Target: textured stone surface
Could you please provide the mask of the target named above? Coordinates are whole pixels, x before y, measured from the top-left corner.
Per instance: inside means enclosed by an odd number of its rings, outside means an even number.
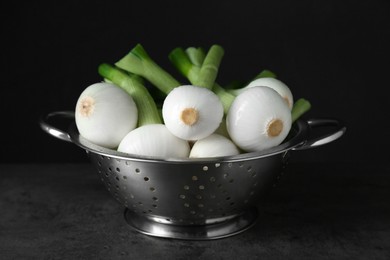
[[[137,233],[127,226],[123,216],[124,209],[107,192],[90,164],[27,164],[23,165],[3,164],[0,168],[0,259],[154,259],[163,257],[167,259],[270,259],[356,259],[390,259],[390,168],[386,166],[356,166],[348,164],[290,164],[285,174],[276,188],[272,190],[260,212],[258,223],[251,229],[241,234],[228,238],[210,241],[187,241],[156,238]]]

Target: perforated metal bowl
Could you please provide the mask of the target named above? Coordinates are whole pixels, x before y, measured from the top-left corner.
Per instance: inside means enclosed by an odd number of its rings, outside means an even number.
[[[125,218],[128,224],[137,231],[148,235],[181,239],[207,240],[226,237],[237,234],[246,230],[255,224],[257,217],[257,209],[259,202],[268,189],[272,187],[280,177],[288,161],[290,151],[312,148],[334,141],[343,135],[346,129],[344,125],[338,120],[332,119],[317,119],[306,121],[298,120],[293,126],[288,139],[283,144],[262,152],[243,154],[229,157],[198,159],[161,159],[132,156],[95,145],[80,136],[74,122],[74,113],[65,111],[51,113],[41,118],[40,125],[44,131],[55,137],[75,144],[85,150],[96,169],[99,177],[107,189],[118,202],[125,207]],[[73,120],[68,130],[64,131],[53,126],[48,122],[56,117],[68,117]],[[314,128],[332,126],[332,130],[319,137],[311,137],[309,132]]]

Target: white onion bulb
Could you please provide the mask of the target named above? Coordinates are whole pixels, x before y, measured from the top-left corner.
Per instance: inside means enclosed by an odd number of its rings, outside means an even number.
[[[291,111],[282,97],[274,90],[268,87],[251,87],[246,90],[236,97],[227,115],[227,128],[230,136],[234,143],[243,150],[248,152],[259,151],[278,145],[285,139],[291,128]]]
[[[240,152],[236,145],[229,139],[221,135],[217,134],[212,134],[205,138],[199,140],[195,142],[191,150],[189,157],[192,158],[203,158],[218,157],[238,155]]]
[[[148,124],[137,128],[127,134],[119,144],[118,151],[125,153],[141,156],[157,157],[166,159],[171,158],[184,158],[189,156],[190,148],[188,142],[175,136],[162,124]]]
[[[252,81],[245,87],[244,86],[243,90],[256,86],[265,86],[273,89],[280,94],[287,103],[291,111],[293,104],[293,96],[291,91],[287,85],[281,81],[275,78],[267,77],[263,77],[265,78],[259,78]]]
[[[108,148],[116,148],[125,135],[136,127],[138,116],[138,111],[135,103],[130,95],[122,89],[110,83],[100,82],[88,86],[80,95],[77,101],[75,111],[75,119],[78,130],[81,136],[95,144]]]
[[[177,137],[187,140],[196,140],[204,138],[213,133],[221,123],[224,113],[222,104],[218,96],[208,89],[191,85],[184,85],[175,88],[168,94],[164,101],[162,111],[164,122],[168,129]]]

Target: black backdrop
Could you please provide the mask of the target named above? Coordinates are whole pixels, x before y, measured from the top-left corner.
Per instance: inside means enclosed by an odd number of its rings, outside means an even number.
[[[60,110],[73,110],[78,96],[85,87],[100,80],[96,67],[102,62],[114,62],[128,51],[137,43],[142,43],[154,59],[170,72],[175,73],[166,56],[174,47],[202,46],[206,48],[216,42],[226,49],[217,81],[224,85],[231,80],[251,78],[262,69],[271,69],[291,88],[296,98],[304,97],[310,100],[314,108],[305,117],[335,117],[344,120],[348,128],[346,135],[336,142],[313,150],[294,152],[292,159],[306,161],[341,161],[350,162],[381,161],[387,159],[386,148],[390,146],[388,119],[388,84],[389,65],[390,3],[385,0],[355,1],[281,1],[169,1],[91,1],[69,0],[65,1],[15,1],[1,7],[2,44],[1,65],[2,88],[1,101],[2,118],[1,131],[1,162],[77,162],[88,161],[85,153],[75,145],[58,140],[44,133],[38,126],[38,118],[48,112]]]

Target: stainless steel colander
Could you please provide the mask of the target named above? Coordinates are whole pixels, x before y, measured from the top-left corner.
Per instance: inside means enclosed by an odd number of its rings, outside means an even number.
[[[40,125],[44,131],[55,137],[75,144],[85,150],[96,169],[99,177],[107,189],[118,202],[125,207],[125,219],[130,226],[141,233],[152,236],[196,240],[204,240],[222,238],[241,233],[254,225],[257,219],[257,213],[259,202],[268,189],[275,185],[283,172],[288,160],[290,151],[307,149],[326,144],[335,140],[342,136],[346,130],[344,124],[335,119],[315,119],[307,121],[298,120],[293,126],[289,137],[283,144],[262,152],[250,153],[227,157],[199,159],[161,159],[132,156],[95,145],[80,136],[75,125],[73,112],[63,111],[50,113],[41,118]],[[69,117],[72,121],[69,128],[66,132],[55,127],[48,122],[61,117]],[[313,137],[309,132],[315,128],[323,128],[331,126],[331,129],[319,137]]]

